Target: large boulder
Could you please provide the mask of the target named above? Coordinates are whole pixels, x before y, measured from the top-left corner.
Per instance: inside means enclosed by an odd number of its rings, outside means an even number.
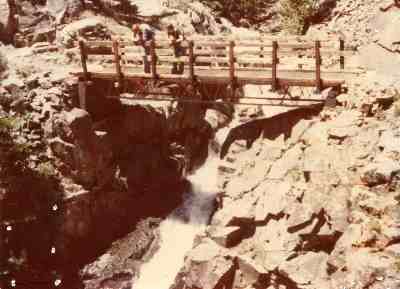
[[[102,186],[111,182],[115,174],[116,167],[113,161],[113,151],[106,138],[105,134],[95,132],[93,128],[93,123],[89,114],[85,111],[80,109],[75,108],[69,112],[64,113],[60,122],[64,128],[58,130],[62,133],[58,138],[52,139],[49,143],[53,153],[55,155],[63,161],[64,169],[67,174],[71,174],[77,182],[87,187]]]
[[[387,158],[381,158],[372,163],[363,169],[363,173],[361,179],[363,182],[369,186],[373,186],[383,184],[389,183],[394,175],[400,171],[400,162]]]
[[[374,28],[378,31],[378,44],[387,50],[394,52],[400,52],[400,36],[398,32],[398,28],[400,24],[400,16],[397,10],[393,9],[385,13],[381,13],[374,19],[373,24]]]
[[[102,19],[97,17],[89,17],[72,23],[65,26],[61,32],[57,36],[57,41],[63,45],[68,48],[74,47],[74,43],[80,36],[84,36],[85,34],[90,35],[97,36],[95,35],[102,36],[106,36],[108,33],[106,28]]]
[[[66,0],[62,1],[58,0],[48,0],[47,3],[47,9],[51,15],[55,18],[57,23],[62,25],[64,21],[67,16],[70,17],[74,17],[78,16],[81,11],[82,11],[83,7],[82,5],[83,1],[77,0]]]
[[[218,288],[218,285],[222,286],[230,276],[229,275],[234,273],[234,265],[233,258],[225,254],[223,248],[220,247],[215,243],[210,240],[206,240],[201,243],[190,252],[186,258],[185,264],[182,275],[184,276],[185,288],[195,289],[196,288],[211,289]]]

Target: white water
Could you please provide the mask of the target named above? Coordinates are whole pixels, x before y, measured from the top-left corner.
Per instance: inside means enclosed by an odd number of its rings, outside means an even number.
[[[150,261],[142,266],[140,277],[134,284],[133,289],[168,289],[172,284],[177,274],[182,267],[184,262],[184,256],[192,247],[195,236],[203,231],[208,223],[212,208],[213,201],[217,192],[217,174],[219,159],[214,152],[210,150],[208,159],[203,167],[197,170],[195,174],[189,177],[192,184],[192,192],[186,193],[184,199],[182,206],[173,211],[160,226],[161,241],[160,248]],[[215,137],[218,142],[226,135],[227,130],[223,130]]]

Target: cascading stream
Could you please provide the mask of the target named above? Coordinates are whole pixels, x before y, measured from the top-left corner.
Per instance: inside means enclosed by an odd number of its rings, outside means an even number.
[[[209,157],[205,165],[188,178],[192,184],[192,191],[185,194],[183,204],[175,210],[161,223],[160,228],[161,243],[160,248],[150,261],[142,266],[140,277],[134,284],[133,289],[168,289],[172,284],[176,276],[183,265],[185,255],[192,247],[195,236],[204,230],[209,220],[213,207],[213,203],[217,190],[217,174],[219,159],[215,152],[209,149]],[[224,129],[217,134],[216,139],[218,143],[225,137],[228,130]]]

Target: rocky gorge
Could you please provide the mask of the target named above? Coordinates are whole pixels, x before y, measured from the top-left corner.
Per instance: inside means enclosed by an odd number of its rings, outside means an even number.
[[[0,266],[0,288],[8,288],[34,285],[38,288],[136,288],[147,265],[168,242],[170,247],[186,247],[174,266],[178,269],[170,279],[170,289],[227,288],[284,288],[288,289],[341,288],[363,289],[400,288],[400,149],[399,94],[400,80],[396,64],[399,60],[397,23],[400,9],[393,7],[385,12],[380,10],[393,2],[348,0],[319,2],[321,20],[311,25],[307,35],[325,35],[341,32],[358,51],[348,64],[364,69],[365,73],[347,83],[346,90],[339,94],[326,89],[322,95],[335,94],[337,106],[314,109],[294,110],[238,106],[222,114],[220,109],[205,109],[198,106],[122,101],[106,97],[107,85],[94,82],[89,89],[86,110],[78,108],[78,82],[68,74],[79,67],[79,51],[72,45],[78,36],[94,39],[107,39],[131,33],[125,22],[129,20],[123,13],[126,1],[0,1],[0,54],[0,116],[13,124],[0,122],[0,132],[9,131],[16,145],[30,148],[22,172],[17,173],[17,181],[32,173],[35,178],[14,189],[14,167],[4,176],[6,162],[1,162],[0,199],[1,203]],[[171,23],[181,26],[188,33],[217,34],[223,31],[233,33],[260,33],[252,29],[236,27],[227,20],[216,17],[210,7],[195,1],[169,1],[169,7],[158,7],[157,23],[162,28]],[[267,15],[273,15],[260,30],[277,30],[277,6],[272,2]],[[268,86],[257,88],[247,86],[243,92],[249,97],[273,94]],[[145,13],[147,4],[138,1],[136,21],[155,19]],[[292,96],[311,95],[312,91],[289,88]],[[152,274],[156,280],[170,264],[160,264]],[[8,156],[8,142],[1,142],[0,157]]]

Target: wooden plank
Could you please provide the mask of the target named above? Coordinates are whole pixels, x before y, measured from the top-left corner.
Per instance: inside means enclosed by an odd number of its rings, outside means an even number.
[[[79,45],[81,57],[82,71],[83,69],[84,77],[85,81],[88,81],[89,79],[87,64],[87,56],[85,47],[85,43],[84,40],[80,40],[79,43]]]
[[[113,52],[112,47],[107,47],[102,46],[98,47],[86,47],[86,53],[89,55],[113,55]]]
[[[199,70],[200,71],[209,71],[211,74],[215,72],[227,72],[227,76],[229,73],[229,66],[210,67],[209,65],[199,66],[201,65],[194,65],[193,67],[195,71]],[[239,65],[235,64],[235,71],[239,71],[237,72],[244,71],[242,72],[251,71],[257,72],[259,71],[263,71],[270,72],[272,66],[273,65],[269,64],[264,67],[240,67]],[[140,64],[126,64],[122,66],[125,69],[136,69],[141,68],[144,66]],[[157,65],[158,70],[170,70],[172,66],[166,65]]]
[[[217,102],[210,100],[185,99],[169,98],[165,98],[143,97],[129,97],[125,95],[120,97],[121,99],[125,99],[133,101],[149,101],[166,102],[175,101],[183,103],[187,103],[208,104],[214,104]],[[242,103],[235,101],[218,101],[218,103],[223,104],[230,104],[240,106],[268,106],[291,107],[306,107],[309,105],[290,104],[282,103],[282,99],[272,99],[269,101],[274,101],[281,102],[276,104],[272,103],[249,103],[251,102]],[[112,96],[105,96],[108,98],[112,98]],[[314,102],[323,102],[321,101],[311,101]]]
[[[282,85],[294,86],[315,87],[315,79],[296,79],[280,78],[278,82]],[[257,78],[255,77],[246,77],[236,76],[236,80],[238,84],[242,85],[249,84],[272,84],[272,78],[262,77]],[[230,80],[229,75],[225,76],[211,75],[207,74],[207,76],[197,75],[198,81],[206,81],[210,83],[229,84]],[[162,74],[159,76],[159,80],[164,81],[168,81],[180,83],[181,82],[190,83],[190,78],[185,75]],[[152,75],[143,73],[130,73],[128,72],[124,74],[126,80],[145,79],[152,79]],[[115,77],[115,73],[103,72],[93,72],[91,74],[92,78],[105,79],[112,79]],[[345,80],[338,80],[324,79],[322,83],[324,87],[331,87],[338,86],[344,84]],[[82,76],[82,72],[73,73],[71,74],[78,76]]]
[[[242,57],[236,57],[236,63],[243,64],[271,64],[271,60],[263,57],[246,57],[240,56]],[[272,56],[272,54],[269,55]]]
[[[264,64],[269,62],[259,58],[272,58],[272,51],[263,51],[261,54],[260,51],[241,51],[237,52],[235,48],[235,53],[237,62],[246,63],[260,63],[261,60]],[[195,57],[197,62],[210,62],[229,63],[229,55],[220,57],[221,56],[209,56],[213,53],[207,52],[206,54],[205,52],[201,54],[195,53]],[[278,53],[282,56],[299,56],[314,57],[314,50],[303,51],[285,52],[285,51]],[[158,55],[158,50],[156,50],[158,57],[158,61],[166,61],[171,62],[178,61],[182,61],[189,64],[189,57],[185,56],[182,56],[178,59],[173,56]],[[336,56],[345,55],[353,55],[353,52],[341,51],[325,51],[321,49],[320,51],[323,56],[327,54]],[[124,53],[125,56],[131,59],[135,59],[144,57],[142,53]],[[201,56],[206,55],[208,56]],[[260,57],[253,57],[258,56]]]
[[[239,51],[235,50],[236,57],[237,56],[252,56],[271,57],[273,51],[271,50],[263,50],[262,52],[258,50],[245,50]],[[290,51],[286,50],[279,50],[280,57],[281,56],[306,56],[313,57],[314,55],[314,47],[313,49],[305,50],[294,50]],[[355,55],[356,51],[345,51],[347,50],[342,51],[330,49],[320,49],[321,55],[326,56],[331,56],[336,57],[340,56],[347,57]]]
[[[216,102],[212,100],[185,99],[180,98],[180,99],[168,97],[170,98],[141,97],[131,97],[124,95],[119,98],[134,101],[149,101],[166,102],[175,101],[183,103],[187,103],[208,104],[215,104]],[[282,99],[272,99],[269,101],[276,101],[280,103],[266,103],[244,102],[246,103],[234,101],[218,101],[218,103],[223,104],[229,104],[241,106],[269,106],[292,107],[306,107],[309,105],[290,104],[286,103],[282,103]],[[106,96],[106,98],[113,98],[110,96]],[[322,102],[321,100],[317,102]]]
[[[320,92],[322,91],[322,87],[321,72],[321,62],[320,45],[320,41],[315,41],[315,65],[316,77],[315,84],[317,88],[317,91]]]
[[[145,55],[144,54],[134,53],[125,53],[121,55],[127,60],[139,61],[143,61],[143,57],[145,57]],[[150,56],[148,57],[149,59],[150,61]]]
[[[173,56],[174,54],[174,53],[173,49],[169,48],[170,49],[156,49],[156,52],[158,56]]]
[[[215,48],[225,48],[229,46],[229,41],[221,41],[217,42],[213,41],[195,43],[194,47],[195,53],[201,54],[209,52],[213,54],[217,52],[223,53],[224,50],[220,50]],[[112,41],[89,41],[85,43],[89,54],[107,54],[111,53]],[[310,43],[291,43],[279,42],[280,51],[290,52],[298,50],[312,50],[314,46]],[[240,45],[240,43],[236,43],[236,51],[252,51],[250,47],[258,48],[254,50],[259,52],[259,48],[271,48],[268,52],[272,52],[272,42],[268,43],[260,42],[255,42],[250,45]],[[120,47],[122,52],[140,52],[144,47],[136,45],[130,42],[128,43],[120,42]],[[168,42],[163,45],[157,42],[156,50],[160,50],[160,54],[173,52]],[[335,49],[335,45],[321,45],[320,49],[326,53],[324,54],[331,54],[338,53],[338,49]],[[341,55],[346,56],[354,54],[354,50],[349,47],[345,47],[343,43],[343,51]],[[199,47],[204,47],[207,49],[199,49]],[[185,46],[185,47],[189,47],[189,43]],[[269,50],[264,49],[265,51]]]
[[[182,56],[178,57],[172,56],[161,56],[156,59],[160,62],[182,62],[188,64],[189,64],[190,60],[190,57],[188,56]]]
[[[315,69],[300,70],[291,68],[285,69],[280,68],[277,73],[282,78],[305,78],[314,80],[315,84]],[[325,79],[347,79],[355,77],[365,72],[361,70],[321,70],[321,76]],[[198,71],[197,76],[206,75],[220,77],[218,76],[229,78],[229,66],[221,67],[215,67],[211,68],[207,66],[200,66],[196,65],[194,70]],[[272,76],[272,69],[262,69],[246,68],[240,69],[236,68],[236,76],[241,77],[241,76],[251,78],[265,78],[265,75],[269,72]],[[108,65],[106,66],[93,65],[89,66],[89,71],[106,72],[115,77],[115,70],[113,66]],[[138,69],[131,65],[132,69],[123,74],[129,73],[132,75],[143,73],[143,69]],[[171,67],[166,65],[167,66],[157,66],[158,70],[163,74],[168,74]],[[130,67],[127,65],[123,67]],[[81,71],[81,77],[83,74]]]
[[[156,61],[161,62],[180,62],[189,63],[189,57],[187,56],[176,57],[174,56],[160,56],[157,54],[157,50],[155,50],[156,54],[156,58],[155,56]],[[143,60],[144,55],[143,54],[131,53],[126,53],[128,54],[124,54],[124,55],[127,59],[138,60]],[[149,62],[150,61],[152,61],[152,57],[150,54],[148,57]]]
[[[212,43],[216,42],[221,43],[226,43],[227,47],[230,41],[236,41],[236,46],[247,45],[252,45],[256,43],[261,43],[266,46],[268,45],[272,47],[272,41],[278,41],[280,45],[286,44],[289,46],[293,45],[297,45],[300,43],[312,43],[318,40],[321,42],[321,47],[326,47],[334,45],[340,39],[344,40],[344,37],[333,37],[331,36],[327,38],[319,37],[313,37],[305,36],[307,37],[297,36],[270,36],[265,35],[260,37],[246,36],[237,37],[225,36],[197,36],[189,37],[181,44],[188,47],[188,41],[195,41],[195,46],[198,44],[204,45],[206,43]],[[112,41],[105,40],[107,41],[89,41],[88,46],[105,46],[112,47]],[[169,41],[167,37],[156,35],[157,43],[160,47],[169,46]],[[129,40],[120,41],[120,47],[136,46],[133,42]]]
[[[205,57],[201,56],[203,57],[196,57],[196,59],[195,59],[198,64],[198,62],[202,62],[221,63],[230,63],[230,58],[228,57]]]
[[[278,45],[277,41],[273,41],[273,45],[272,62],[272,83],[271,85],[272,91],[276,91],[278,87],[277,69],[278,61]]]
[[[144,54],[144,48],[141,46],[131,46],[129,47],[120,47],[120,52],[123,53],[131,53],[140,54]]]
[[[239,36],[235,35],[196,35],[185,37],[189,40],[197,41],[212,40],[217,40],[224,41],[222,40],[233,41],[278,41],[310,41],[312,42],[316,40],[320,40],[322,42],[336,42],[340,38],[344,37],[340,35],[336,35],[325,37],[318,36],[318,37],[307,36],[291,35],[287,35],[283,36],[266,34],[252,35],[247,35],[243,34]],[[156,38],[163,41],[168,41],[167,33],[157,33]]]

